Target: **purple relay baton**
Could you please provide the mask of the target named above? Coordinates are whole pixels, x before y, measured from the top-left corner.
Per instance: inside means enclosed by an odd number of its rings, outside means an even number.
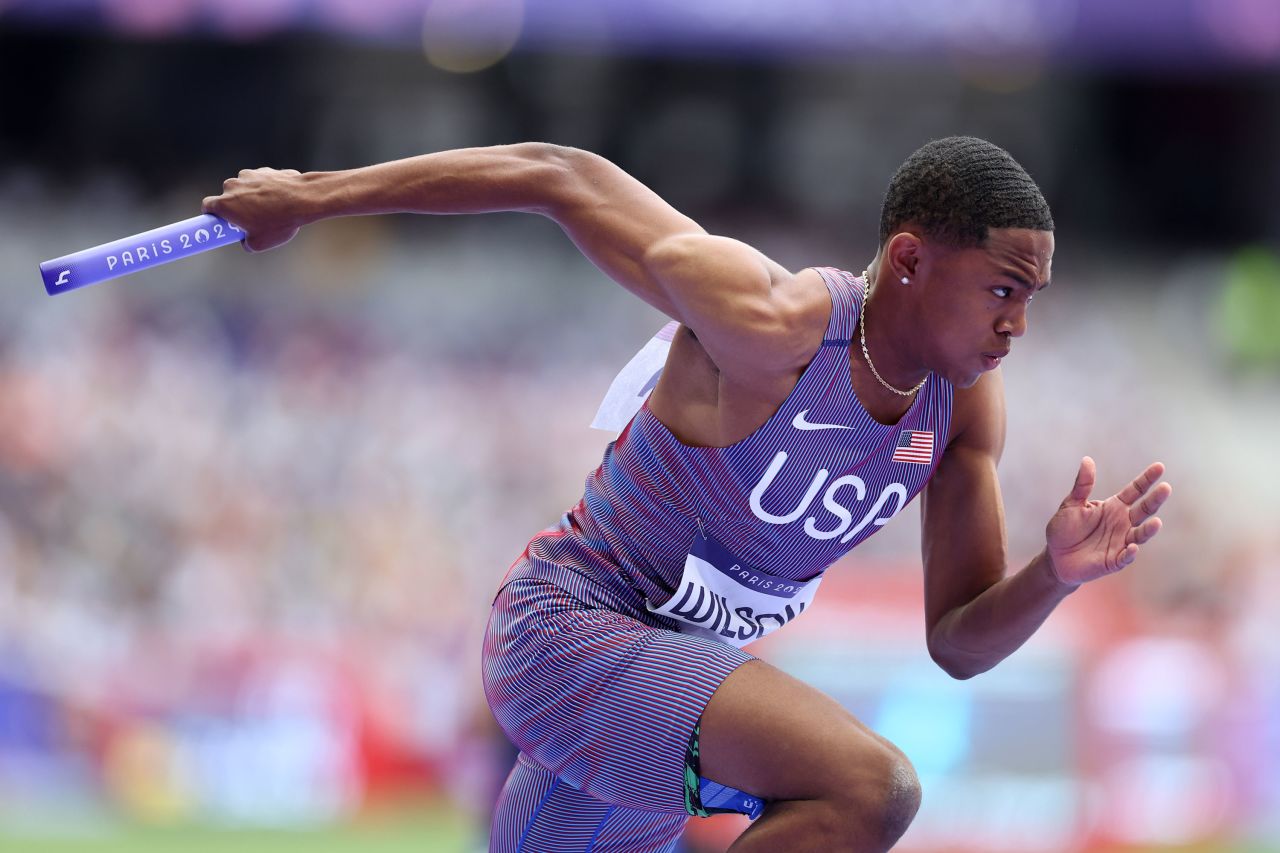
[[[202,214],[188,219],[41,263],[40,269],[47,294],[54,295],[173,261],[243,240],[246,235],[242,229],[213,214]]]

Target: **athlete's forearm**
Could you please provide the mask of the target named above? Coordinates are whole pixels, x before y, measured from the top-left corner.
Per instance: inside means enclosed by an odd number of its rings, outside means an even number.
[[[954,678],[968,678],[991,669],[1015,651],[1035,633],[1049,615],[1076,587],[1062,584],[1054,574],[1044,551],[1024,567],[988,588],[967,604],[952,610],[937,622],[929,638],[929,648],[934,660]]]
[[[679,242],[669,239],[706,234],[697,223],[679,213],[640,182],[604,158],[582,150],[543,143],[520,144],[444,151],[345,171],[300,173],[292,170],[250,169],[225,182],[222,195],[205,198],[203,209],[226,218],[247,232],[246,247],[257,252],[284,244],[307,224],[334,217],[402,212],[448,215],[509,211],[535,212],[553,219],[586,257],[619,283],[671,317],[686,321],[656,269],[672,253],[659,250]],[[743,277],[735,272],[727,278],[735,282]]]
[[[512,145],[444,151],[345,171],[305,173],[300,179],[300,225],[331,217],[402,212],[429,214],[459,214],[507,211],[552,212],[567,196],[578,162],[593,156],[581,151],[542,143],[524,143]]]

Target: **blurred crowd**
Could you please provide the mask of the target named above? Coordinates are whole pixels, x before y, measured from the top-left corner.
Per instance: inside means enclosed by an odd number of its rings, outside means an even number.
[[[371,788],[439,788],[457,774],[438,771],[442,761],[465,768],[469,731],[486,743],[489,735],[478,678],[479,632],[498,582],[529,536],[564,511],[606,439],[585,429],[595,393],[611,378],[591,364],[562,377],[544,366],[521,370],[502,349],[486,359],[473,339],[502,327],[478,328],[451,354],[379,331],[376,309],[369,317],[345,315],[342,304],[300,298],[291,306],[216,291],[167,293],[159,276],[138,288],[122,281],[77,300],[29,304],[8,316],[0,353],[0,697],[26,697],[68,713],[0,713],[0,755],[26,755],[21,774],[0,776],[3,800],[22,813],[41,792],[30,784],[32,765],[92,758],[82,774],[46,771],[42,776],[87,792],[108,790],[151,817],[211,816],[273,822],[341,816],[358,807]],[[253,780],[311,801],[282,808],[252,793],[229,801],[216,782],[226,763],[234,733]],[[132,768],[142,748],[146,771],[101,776],[90,766]],[[169,779],[169,796],[131,791],[159,780]],[[488,806],[493,780],[480,779],[481,792],[462,796]],[[429,307],[421,333],[448,339],[450,329],[428,327]],[[14,294],[22,273],[6,268],[7,293]],[[433,276],[424,275],[417,293],[429,303]],[[308,742],[281,747],[281,731]],[[60,238],[89,239],[75,230]]]

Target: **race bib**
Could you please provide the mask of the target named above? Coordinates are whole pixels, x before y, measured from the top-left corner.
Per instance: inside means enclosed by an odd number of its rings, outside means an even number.
[[[673,320],[659,330],[616,376],[602,401],[590,426],[594,429],[619,433],[639,410],[654,388],[663,370],[674,336],[679,324]]]
[[[714,540],[699,534],[695,538],[685,563],[683,575],[674,594],[660,607],[646,601],[648,611],[668,616],[682,623],[681,632],[706,637],[740,647],[778,629],[796,618],[811,604],[820,583],[821,576],[803,582],[773,576],[745,565]]]

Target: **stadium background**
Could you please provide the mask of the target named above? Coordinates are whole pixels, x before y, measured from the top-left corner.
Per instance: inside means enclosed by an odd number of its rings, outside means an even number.
[[[837,696],[908,752],[925,783],[926,801],[903,851],[1280,850],[1280,656],[1273,638],[1280,599],[1277,462],[1280,187],[1280,7],[1270,0],[992,0],[953,2],[438,0],[0,0],[0,734],[0,850],[481,850],[490,800],[512,756],[488,717],[477,676],[479,636],[494,586],[529,536],[574,502],[609,437],[585,427],[612,374],[662,320],[604,278],[548,222],[532,217],[358,219],[319,224],[268,256],[225,250],[52,300],[39,288],[38,261],[194,214],[224,178],[253,165],[333,170],[442,148],[539,139],[589,148],[614,159],[712,230],[752,242],[789,267],[829,263],[858,271],[873,254],[880,197],[894,166],[929,137],[980,134],[1012,150],[1047,192],[1059,227],[1054,280],[1006,367],[1010,439],[1001,469],[1014,560],[1031,556],[1083,453],[1094,455],[1107,493],[1152,458],[1165,460],[1176,489],[1162,534],[1133,569],[1077,592],[1031,643],[991,674],[953,683],[924,654],[916,513],[908,510],[833,572],[813,613],[759,651]],[[721,850],[740,825],[724,817],[696,825],[689,851]]]

